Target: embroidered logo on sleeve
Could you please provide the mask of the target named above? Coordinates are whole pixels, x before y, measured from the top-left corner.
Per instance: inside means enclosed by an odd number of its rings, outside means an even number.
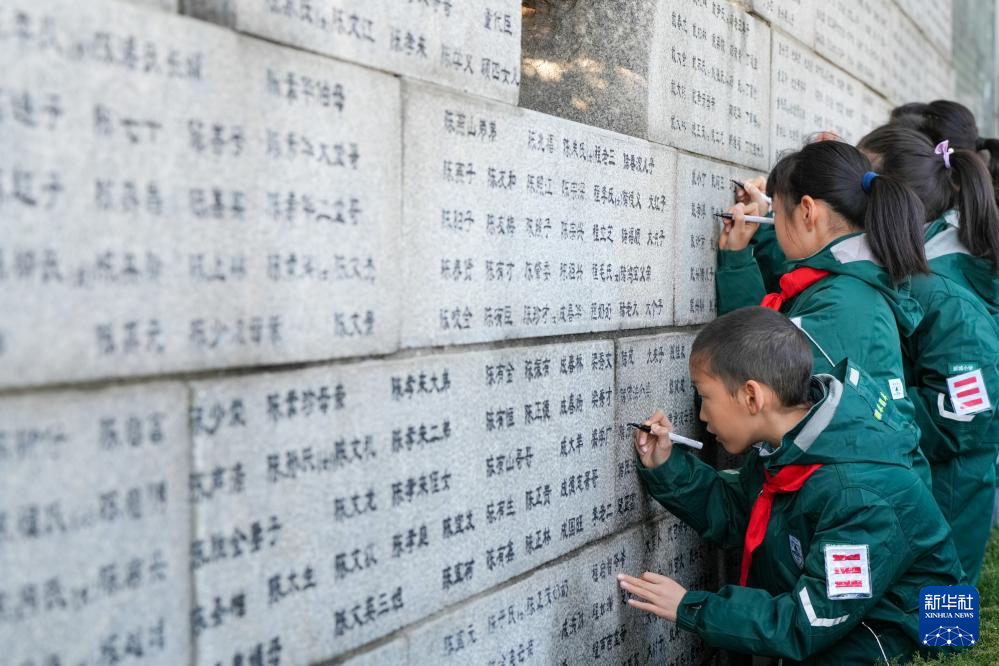
[[[829,599],[848,598],[864,598],[872,596],[870,573],[869,550],[868,545],[830,545],[825,545],[825,569],[827,584],[827,595]]]
[[[898,400],[905,397],[904,382],[899,378],[894,378],[889,380],[889,386],[893,400]]]
[[[793,535],[789,535],[789,545],[792,556],[795,562],[800,569],[804,569],[804,558],[801,545],[800,540]]]
[[[955,413],[959,415],[965,415],[974,414],[991,409],[991,403],[980,368],[947,379],[949,394]]]

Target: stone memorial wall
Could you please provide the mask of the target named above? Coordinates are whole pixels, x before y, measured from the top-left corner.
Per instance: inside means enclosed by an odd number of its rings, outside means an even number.
[[[0,9],[0,274],[0,644],[12,666],[281,666],[317,664],[698,664],[712,653],[691,635],[626,607],[615,574],[657,571],[699,590],[724,584],[725,557],[647,497],[635,474],[629,422],[662,407],[682,434],[704,439],[686,367],[697,327],[715,318],[716,213],[732,204],[733,182],[767,171],[778,154],[825,130],[854,142],[901,102],[953,95],[950,10],[937,2],[836,0],[819,8],[805,2],[523,0],[5,0]],[[718,448],[708,440],[702,457],[718,462]]]

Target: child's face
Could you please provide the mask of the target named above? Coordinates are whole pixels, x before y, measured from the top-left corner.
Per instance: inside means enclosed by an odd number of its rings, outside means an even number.
[[[810,256],[813,252],[809,239],[800,231],[804,228],[801,223],[803,215],[800,204],[785,208],[786,203],[782,197],[774,196],[773,202],[775,234],[780,247],[787,259],[792,260],[804,258]]]
[[[692,359],[690,367],[692,381],[701,399],[699,418],[707,424],[707,430],[712,433],[729,454],[742,454],[754,443],[752,419],[745,406],[738,398],[739,391],[733,396],[724,382],[706,368],[705,364]]]

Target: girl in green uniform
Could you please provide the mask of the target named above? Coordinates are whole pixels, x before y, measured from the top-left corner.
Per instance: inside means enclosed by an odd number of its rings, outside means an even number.
[[[891,113],[891,124],[909,127],[927,135],[934,145],[947,139],[953,149],[974,151],[983,158],[987,167],[999,201],[999,139],[979,136],[976,120],[972,112],[962,104],[949,100],[937,100],[927,103],[910,103],[894,108]]]
[[[915,420],[915,410],[906,391],[900,336],[913,333],[922,318],[922,309],[910,293],[910,275],[929,273],[922,242],[923,204],[913,191],[898,179],[873,173],[869,160],[853,146],[837,141],[814,142],[780,160],[769,175],[766,192],[772,197],[776,240],[787,259],[778,293],[766,294],[762,274],[749,243],[758,225],[747,223],[740,211],[722,232],[719,244],[716,284],[719,315],[747,305],[765,305],[786,314],[811,340],[816,373],[827,372],[847,356],[873,376],[903,416]],[[929,484],[929,467],[924,459],[914,461],[917,472]]]
[[[931,466],[932,490],[943,513],[952,527],[962,564],[973,585],[977,580],[990,530],[995,481],[995,461],[999,445],[999,420],[994,419],[999,386],[999,327],[979,293],[991,294],[999,261],[999,214],[987,168],[973,151],[952,149],[946,139],[935,146],[925,134],[901,125],[886,125],[865,136],[858,145],[880,172],[892,175],[908,183],[923,201],[928,221],[924,227],[926,254],[933,275],[914,277],[911,291],[926,313],[923,320],[903,342],[909,395],[916,409],[916,420],[922,434],[920,445]]]

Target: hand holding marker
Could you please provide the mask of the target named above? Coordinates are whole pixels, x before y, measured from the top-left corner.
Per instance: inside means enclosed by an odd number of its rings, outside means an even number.
[[[745,215],[744,219],[746,223],[767,224],[774,224],[773,219],[768,217],[751,215]],[[734,215],[727,212],[725,213],[713,213],[714,216],[728,220],[734,220]],[[765,201],[768,206],[772,206],[772,199],[761,192],[757,193]],[[732,183],[741,189],[746,190],[745,184],[735,179],[730,179]]]
[[[703,449],[703,443],[698,441],[681,436],[671,432],[667,434],[669,438],[673,443],[684,445],[698,450]],[[644,432],[651,434],[651,426],[628,422],[626,425],[636,428]]]
[[[739,181],[734,179],[730,179],[736,186],[741,189],[746,190],[745,184]],[[768,205],[772,206],[772,201],[771,197],[770,197],[765,194],[761,192],[760,194],[765,201]]]

